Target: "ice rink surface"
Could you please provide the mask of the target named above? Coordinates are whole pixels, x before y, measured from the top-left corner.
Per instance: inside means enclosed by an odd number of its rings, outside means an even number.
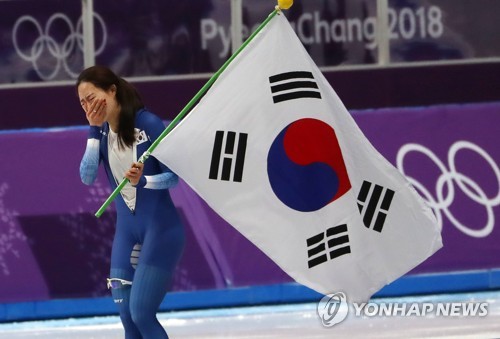
[[[500,291],[458,294],[434,295],[415,297],[372,299],[376,303],[431,303],[436,305],[440,303],[475,303],[486,302],[488,306],[488,316],[442,316],[431,312],[425,316],[357,316],[351,312],[343,322],[327,328],[323,326],[317,313],[317,303],[199,310],[160,313],[159,318],[171,338],[196,339],[211,338],[379,338],[500,338]],[[0,339],[19,339],[23,338],[54,339],[113,339],[123,338],[123,330],[117,316],[7,323],[0,324]]]

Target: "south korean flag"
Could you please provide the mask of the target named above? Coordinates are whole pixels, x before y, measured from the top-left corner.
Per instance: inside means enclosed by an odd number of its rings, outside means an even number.
[[[398,170],[380,155],[362,133],[332,88],[309,56],[284,15],[276,15],[231,63],[197,105],[162,141],[152,154],[175,172],[186,182],[220,215],[298,282],[324,294],[342,291],[353,301],[367,301],[372,294],[418,265],[442,246],[440,231],[432,212]]]

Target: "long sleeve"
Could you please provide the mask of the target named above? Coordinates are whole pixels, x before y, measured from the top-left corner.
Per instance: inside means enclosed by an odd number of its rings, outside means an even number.
[[[154,189],[168,189],[177,185],[178,181],[178,176],[162,163],[155,158],[147,161],[157,161],[161,172],[153,175],[143,175],[138,183],[135,187],[139,188]],[[153,141],[158,138],[165,128],[164,124],[159,117],[148,112],[148,114],[143,114],[143,124],[149,139]]]
[[[91,126],[88,137],[86,149],[80,164],[80,176],[83,183],[87,185],[91,185],[95,180],[97,176],[98,172],[99,160],[99,154],[100,142],[99,138],[100,134],[100,128],[95,126]]]
[[[167,189],[175,186],[178,182],[178,176],[174,173],[167,169],[167,171],[159,174],[142,176],[139,182],[135,187],[139,188],[143,187],[149,189]]]

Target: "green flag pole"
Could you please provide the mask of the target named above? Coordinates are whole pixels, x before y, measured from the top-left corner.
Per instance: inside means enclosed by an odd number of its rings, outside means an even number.
[[[144,163],[161,141],[190,110],[194,105],[207,91],[222,73],[235,58],[253,39],[269,22],[276,14],[280,12],[280,7],[276,6],[275,10],[266,18],[250,36],[233,54],[207,82],[186,105],[181,111],[168,125],[160,135],[151,145],[146,152],[144,152],[137,162]],[[95,214],[96,217],[100,217],[106,209],[129,181],[127,178],[124,178]]]

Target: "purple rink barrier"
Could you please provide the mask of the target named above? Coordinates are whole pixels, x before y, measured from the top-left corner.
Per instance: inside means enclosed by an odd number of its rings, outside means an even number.
[[[94,186],[85,186],[80,181],[78,171],[80,159],[84,151],[87,127],[5,132],[0,133],[1,174],[0,179],[0,304],[75,298],[95,298],[109,296],[104,279],[108,276],[110,251],[114,227],[113,205],[99,220],[93,215],[110,193],[103,171]],[[353,116],[370,141],[389,161],[405,172],[419,192],[431,204],[443,228],[444,247],[428,260],[411,271],[405,278],[418,274],[431,273],[437,276],[459,271],[489,272],[499,268],[500,212],[500,148],[498,144],[500,132],[500,103],[353,111]],[[213,212],[185,183],[181,182],[171,193],[186,226],[187,244],[183,257],[175,275],[174,291],[187,294],[210,290],[234,292],[238,288],[287,284],[292,280],[254,246]],[[488,273],[468,276],[488,280]],[[483,287],[499,287],[498,282]]]

